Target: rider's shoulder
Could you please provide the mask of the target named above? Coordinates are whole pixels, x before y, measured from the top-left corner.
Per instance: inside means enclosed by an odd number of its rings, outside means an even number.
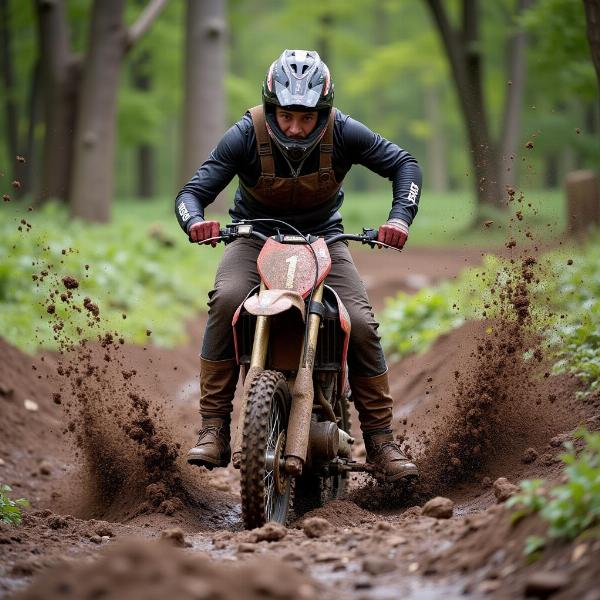
[[[340,108],[335,107],[335,111],[334,124],[336,126],[343,126],[350,117],[339,109]]]
[[[244,115],[239,119],[235,125],[235,127],[239,129],[242,133],[246,133],[253,129],[253,123],[251,115],[249,111],[246,111]]]
[[[335,132],[343,143],[352,145],[365,139],[370,139],[373,135],[369,128],[365,124],[349,115],[342,112],[336,109],[335,122]]]
[[[352,134],[356,133],[356,130],[361,130],[366,127],[363,123],[349,115],[343,112],[336,108],[335,121],[335,128],[345,135],[349,133]]]

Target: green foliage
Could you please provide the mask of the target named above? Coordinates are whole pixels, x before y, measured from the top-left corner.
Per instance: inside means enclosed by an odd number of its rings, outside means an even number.
[[[596,90],[596,82],[586,34],[586,22],[583,2],[574,2],[570,0],[537,0],[523,15],[521,23],[531,38],[530,62],[533,76],[538,75],[535,83],[556,96],[568,99],[574,94],[583,94],[592,99]]]
[[[592,433],[582,429],[575,436],[584,440],[585,446],[579,457],[572,444],[568,444],[568,451],[562,455],[561,459],[566,466],[567,482],[554,488],[550,492],[550,500],[542,510],[541,515],[550,524],[549,533],[551,537],[573,539],[585,530],[600,523],[600,434]]]
[[[151,342],[161,345],[171,345],[185,340],[185,320],[205,309],[206,294],[213,282],[214,268],[219,252],[189,244],[185,235],[177,225],[169,202],[164,207],[169,209],[163,218],[163,205],[156,204],[124,204],[111,225],[96,226],[70,221],[63,207],[48,204],[43,210],[27,214],[27,221],[31,223],[31,231],[21,224],[18,211],[0,223],[0,254],[4,257],[0,265],[0,330],[8,341],[27,351],[34,352],[38,347],[55,348],[57,344],[52,326],[57,316],[65,320],[62,334],[68,339],[93,338],[102,330],[119,331],[129,341],[144,343],[148,341],[145,331],[152,330]],[[65,292],[61,279],[67,275],[74,277],[81,284],[73,292],[73,299],[68,306],[54,295],[55,313],[51,318],[47,311],[50,292]],[[100,307],[101,324],[94,327],[88,327],[89,317],[85,308],[80,314],[69,307],[74,305],[81,308],[86,296]]]
[[[600,238],[596,238],[575,254],[564,253],[556,254],[553,258],[552,265],[553,277],[548,280],[545,289],[552,301],[552,307],[564,317],[556,319],[556,328],[549,337],[550,345],[556,352],[559,359],[555,366],[555,372],[568,372],[577,376],[588,386],[590,391],[600,389]],[[569,259],[574,264],[568,265]]]
[[[9,485],[1,484],[0,487],[0,521],[12,525],[20,525],[22,520],[21,511],[21,507],[29,507],[29,501],[24,498],[13,500],[9,498],[8,493],[12,491],[12,489]]]
[[[435,291],[425,288],[412,295],[401,293],[397,295],[395,300],[388,305],[382,324],[382,336],[385,341],[386,346],[392,350],[391,357],[396,358],[416,352],[424,351],[442,334],[462,324],[464,321],[451,306],[446,291],[450,286],[443,286]]]
[[[548,535],[552,538],[573,540],[583,532],[600,525],[600,434],[581,429],[574,436],[584,441],[584,449],[578,454],[572,443],[566,444],[567,452],[560,456],[565,466],[566,482],[549,489],[539,480],[521,482],[522,492],[508,500],[507,507],[517,508],[512,517],[513,522],[528,514],[538,513],[542,519],[548,523]],[[526,548],[526,553],[530,554],[540,548],[532,542]]]
[[[535,535],[531,535],[526,538],[525,542],[524,553],[528,558],[530,563],[538,559],[541,553],[541,551],[546,547],[546,541],[544,537]]]
[[[413,295],[401,292],[394,298],[389,300],[381,321],[382,335],[387,350],[396,358],[428,349],[439,336],[459,326],[467,319],[494,316],[493,296],[490,290],[493,286],[493,282],[501,281],[515,268],[509,262],[494,255],[485,255],[483,267],[465,269],[453,282],[447,282],[433,288],[423,288]],[[490,308],[484,309],[487,304]]]
[[[530,286],[531,311],[534,325],[544,336],[548,352],[555,359],[554,372],[559,373],[569,372],[582,380],[588,391],[600,390],[600,237],[596,237],[580,249],[554,251],[545,255],[539,260],[542,277]],[[415,297],[402,293],[389,302],[382,319],[383,337],[389,351],[398,356],[426,350],[438,336],[461,324],[466,319],[497,316],[491,288],[502,289],[505,281],[518,266],[488,254],[484,260],[482,267],[466,270],[455,280],[437,287],[420,290]]]
[[[515,524],[523,518],[531,514],[539,512],[545,506],[545,493],[543,490],[544,481],[539,479],[527,480],[521,482],[521,492],[507,500],[506,505],[510,508],[516,507],[517,509],[510,515],[511,523]]]

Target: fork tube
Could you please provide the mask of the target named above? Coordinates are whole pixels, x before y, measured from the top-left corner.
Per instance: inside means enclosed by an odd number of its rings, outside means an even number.
[[[291,473],[301,471],[301,465],[305,462],[309,440],[310,424],[314,398],[313,369],[318,336],[321,319],[318,314],[310,313],[309,318],[308,340],[306,346],[306,354],[301,357],[300,363],[294,387],[291,410],[288,425],[288,432],[285,450],[286,462],[286,467]],[[313,301],[321,302],[323,294],[324,282],[320,283],[313,295]]]
[[[237,424],[235,438],[233,446],[233,461],[235,466],[241,449],[241,441],[247,402],[248,393],[252,382],[257,375],[264,370],[266,362],[270,329],[270,318],[266,316],[257,316],[250,365],[248,372],[245,379],[243,392]],[[267,289],[262,281],[260,291]]]
[[[270,328],[270,321],[268,316],[257,316],[250,366],[250,372],[254,367],[264,369],[266,361],[266,357],[268,348],[268,343]]]

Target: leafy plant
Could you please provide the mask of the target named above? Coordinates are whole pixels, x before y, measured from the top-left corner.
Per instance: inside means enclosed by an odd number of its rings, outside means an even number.
[[[511,523],[516,523],[526,516],[540,511],[546,503],[545,492],[543,486],[545,481],[538,479],[533,480],[526,480],[520,483],[521,493],[511,497],[506,503],[507,507],[518,507],[511,515]]]
[[[572,444],[567,444],[568,451],[560,457],[566,466],[567,482],[554,488],[550,492],[550,501],[542,508],[541,515],[550,524],[549,533],[551,537],[572,539],[576,537],[583,531],[600,523],[600,434],[580,429],[575,436],[584,440],[585,448],[578,456]]]
[[[382,336],[393,357],[405,356],[412,353],[426,350],[440,335],[462,324],[464,320],[451,306],[448,295],[444,294],[444,289],[433,290],[425,288],[413,295],[402,293],[397,296],[395,300],[388,305],[382,325]]]
[[[215,263],[221,252],[208,248],[199,249],[189,244],[170,213],[163,215],[163,206],[157,206],[138,215],[137,205],[117,214],[113,223],[106,225],[91,225],[70,221],[64,208],[51,204],[23,219],[31,228],[21,222],[21,216],[15,209],[14,218],[0,221],[0,326],[4,339],[26,351],[32,352],[41,347],[54,349],[57,345],[56,332],[53,327],[59,317],[62,322],[61,337],[75,341],[84,338],[94,338],[100,330],[117,331],[129,341],[148,344],[147,329],[152,331],[151,341],[159,345],[172,345],[185,340],[185,321],[206,308],[206,295],[212,284]],[[60,292],[66,292],[61,279],[68,274],[80,282],[68,304],[60,299]],[[89,326],[90,317],[83,304],[87,297],[100,308],[101,328]],[[54,313],[48,314],[50,294],[54,294]],[[73,310],[74,305],[82,311]]]
[[[13,490],[9,485],[3,484],[0,487],[0,520],[5,523],[12,525],[18,525],[22,522],[21,507],[29,507],[29,501],[24,498],[13,500],[9,498],[7,494]]]
[[[526,538],[525,542],[524,553],[527,557],[530,562],[537,560],[537,559],[546,545],[546,541],[544,537],[535,535],[531,535]]]
[[[600,524],[600,434],[581,429],[575,433],[575,437],[583,440],[585,445],[579,455],[571,442],[566,444],[567,451],[560,456],[565,466],[566,482],[548,489],[541,480],[527,480],[521,483],[522,492],[509,499],[507,506],[517,509],[510,515],[513,523],[527,515],[537,513],[548,525],[548,534],[551,538],[574,539],[583,532]],[[526,552],[530,550],[529,554],[539,549],[539,545],[532,542],[526,545]]]
[[[600,237],[595,237],[585,246],[577,249],[554,251],[542,256],[538,261],[539,276],[529,283],[530,307],[534,329],[544,337],[548,354],[555,359],[554,373],[572,373],[586,385],[588,393],[600,388]],[[401,293],[389,301],[382,319],[383,338],[387,350],[396,357],[424,351],[441,335],[462,324],[465,320],[499,316],[500,305],[496,295],[504,289],[509,279],[516,277],[519,266],[497,257],[487,255],[481,267],[464,270],[455,280],[434,287],[425,288],[413,295]],[[511,317],[505,311],[503,318]]]

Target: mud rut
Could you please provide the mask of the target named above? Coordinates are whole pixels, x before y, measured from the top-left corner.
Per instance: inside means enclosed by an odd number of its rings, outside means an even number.
[[[521,597],[528,576],[541,565],[525,566],[520,552],[525,535],[540,528],[536,522],[508,528],[504,506],[496,501],[503,485],[491,483],[503,476],[515,483],[526,477],[558,478],[560,445],[580,422],[597,429],[598,399],[575,403],[576,381],[551,375],[536,340],[523,326],[529,317],[527,283],[537,276],[535,259],[523,253],[514,256],[521,268],[498,301],[506,319],[473,321],[440,339],[428,353],[390,366],[396,433],[422,468],[422,482],[413,490],[384,490],[360,475],[353,480],[348,497],[304,516],[287,530],[272,527],[258,533],[241,531],[238,474],[232,468],[210,472],[189,467],[181,457],[197,430],[197,352],[204,320],[191,323],[191,344],[174,350],[130,346],[113,333],[102,332],[100,311],[89,298],[82,303],[91,327],[97,327],[99,340],[74,347],[64,339],[63,352],[30,358],[0,340],[0,477],[34,505],[19,530],[0,525],[0,597],[20,591],[41,570],[43,578],[23,595],[28,598],[135,597],[230,598],[303,598],[345,596],[351,598],[398,598]],[[382,254],[362,253],[356,257],[377,311],[389,289],[408,289],[456,274],[461,268],[478,260],[480,251],[412,250],[411,268],[402,270]],[[600,546],[587,546],[582,559],[566,574],[567,582],[554,597],[568,598],[593,593],[600,559]],[[455,501],[452,519],[422,515],[424,502],[439,494]],[[48,300],[48,314],[60,339],[62,328],[51,305],[57,301],[70,302],[77,282],[57,281],[57,294]],[[567,551],[557,547],[542,567],[557,571],[570,564]],[[105,549],[109,550],[94,568],[74,560]],[[146,542],[150,538],[165,538],[171,543],[158,548]],[[129,537],[147,540],[142,544],[118,542]],[[27,411],[24,400],[34,401],[37,409]],[[533,358],[526,361],[521,356],[530,348]],[[188,547],[181,556],[172,546]]]

